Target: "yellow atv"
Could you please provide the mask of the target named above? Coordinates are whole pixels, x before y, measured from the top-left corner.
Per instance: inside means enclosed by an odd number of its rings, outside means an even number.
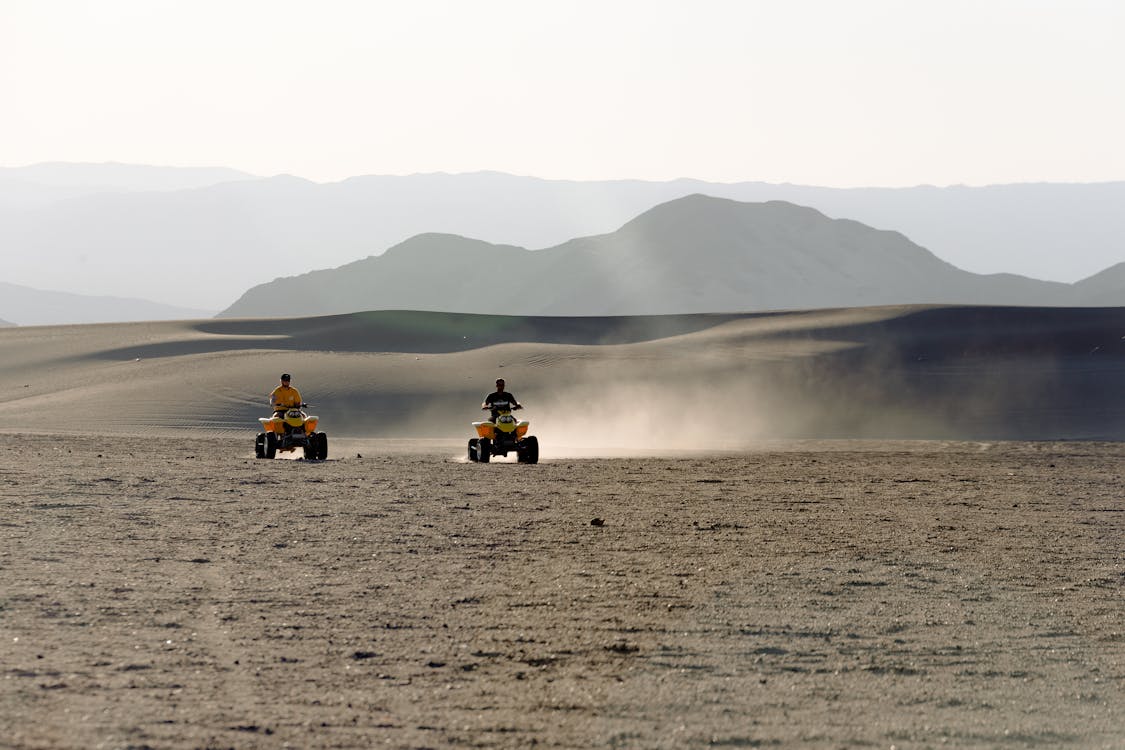
[[[291,452],[298,448],[302,448],[305,460],[326,460],[328,452],[328,443],[326,433],[315,431],[320,418],[305,413],[302,409],[309,405],[301,403],[300,407],[293,407],[277,412],[272,418],[259,418],[263,431],[257,435],[255,443],[255,454],[257,458],[273,459],[278,451]]]
[[[530,423],[525,420],[517,420],[512,413],[512,405],[504,400],[492,403],[492,407],[498,414],[493,420],[472,423],[479,437],[468,440],[468,457],[470,461],[488,463],[493,455],[507,456],[510,451],[515,451],[520,463],[537,464],[539,459],[539,448],[537,438],[526,434]]]

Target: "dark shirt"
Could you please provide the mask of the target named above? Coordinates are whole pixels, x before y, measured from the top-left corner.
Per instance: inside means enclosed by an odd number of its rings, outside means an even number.
[[[484,403],[490,406],[499,401],[508,401],[510,405],[513,409],[518,403],[513,395],[506,391],[488,393],[485,399]],[[497,417],[499,413],[494,407],[491,411],[491,416],[493,420]]]

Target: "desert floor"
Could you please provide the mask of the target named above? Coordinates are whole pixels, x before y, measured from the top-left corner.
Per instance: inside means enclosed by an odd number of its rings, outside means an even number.
[[[1119,748],[1125,746],[1125,444],[1109,442],[790,441],[738,451],[608,459],[548,458],[538,465],[466,463],[461,441],[334,440],[328,462],[253,459],[251,437],[0,434],[0,748],[729,747],[858,748]]]

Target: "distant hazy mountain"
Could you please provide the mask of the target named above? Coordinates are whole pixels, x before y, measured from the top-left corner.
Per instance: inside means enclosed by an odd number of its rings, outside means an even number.
[[[204,187],[218,183],[258,178],[254,175],[226,167],[172,167],[128,164],[111,162],[92,163],[46,162],[22,167],[0,168],[0,176],[8,176],[41,185],[56,186],[110,188],[125,190],[174,190]]]
[[[138,190],[136,181],[121,180],[129,189],[91,193],[72,177],[51,188],[50,164],[40,166],[38,174],[18,178],[43,180],[49,186],[13,193],[26,205],[5,207],[3,182],[0,178],[0,243],[9,280],[24,285],[93,294],[148,298],[188,307],[224,308],[252,286],[272,279],[345,264],[375,254],[422,232],[449,233],[527,248],[553,247],[572,238],[613,232],[645,209],[695,192],[744,201],[783,200],[816,208],[831,217],[853,219],[878,228],[899,231],[944,260],[974,272],[1006,272],[1072,283],[1125,260],[1125,183],[1012,185],[976,188],[836,189],[755,183],[715,184],[691,180],[580,182],[546,180],[493,173],[358,177],[326,185],[286,176],[252,179],[241,173],[201,172],[175,178],[218,183],[192,189]],[[175,175],[155,182],[168,188]],[[64,172],[75,165],[54,165]]]
[[[39,290],[0,282],[0,316],[18,325],[47,325],[83,323],[143,321],[148,320],[180,320],[212,317],[214,311],[174,307],[139,299],[129,299],[78,295],[62,292]]]
[[[833,220],[813,209],[782,202],[751,203],[694,195],[657,206],[610,234],[572,240],[556,247],[535,251],[444,234],[422,234],[376,256],[337,268],[279,279],[252,289],[220,316],[237,317],[314,315],[380,309],[401,309],[535,315],[595,315],[730,312],[917,303],[1043,305],[1082,305],[1084,291],[1117,299],[1104,304],[1125,304],[1125,285],[1088,281],[1089,289],[1006,274],[984,276],[960,270],[895,232],[877,230],[851,220]]]
[[[99,164],[45,163],[23,167],[13,168],[0,168],[0,236],[6,220],[5,215],[40,209],[57,203],[99,194],[130,192],[139,193],[197,189],[227,182],[260,178],[236,170],[225,168],[194,168],[162,167],[111,163]]]

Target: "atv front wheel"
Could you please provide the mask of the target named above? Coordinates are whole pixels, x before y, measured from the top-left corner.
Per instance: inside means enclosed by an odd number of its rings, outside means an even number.
[[[278,445],[277,434],[272,432],[267,432],[265,435],[264,458],[269,459],[273,459],[275,458]]]
[[[539,459],[539,450],[537,437],[533,436],[529,436],[521,441],[517,447],[517,458],[520,463],[537,464]]]
[[[472,462],[476,462],[479,460],[478,455],[478,448],[479,438],[471,438],[468,442],[468,459]]]
[[[492,450],[491,440],[488,438],[481,438],[478,442],[478,461],[482,463],[487,463],[490,461]]]
[[[320,433],[316,433],[317,437],[316,446],[316,458],[319,460],[326,460],[328,456],[328,438],[326,434],[322,432]]]
[[[255,439],[255,456],[257,459],[261,459],[265,458],[265,453],[266,433],[259,433]]]

